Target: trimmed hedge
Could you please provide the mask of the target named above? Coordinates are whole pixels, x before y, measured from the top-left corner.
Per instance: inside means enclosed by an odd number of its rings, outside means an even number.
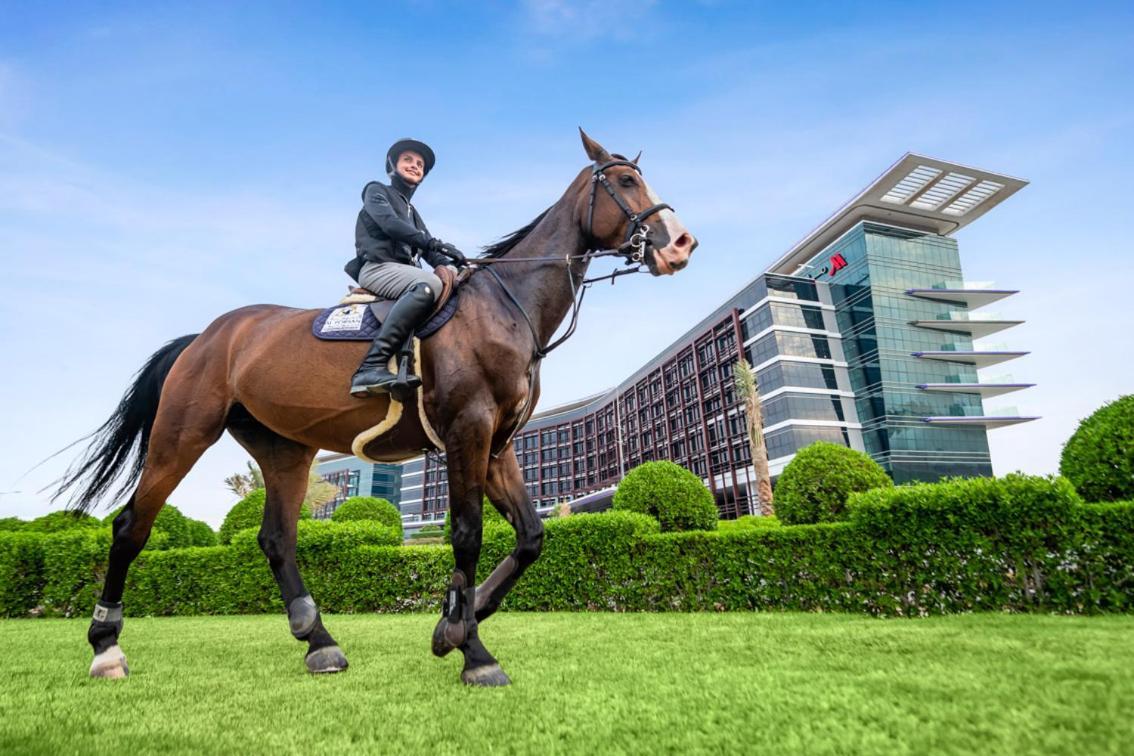
[[[22,529],[28,532],[42,532],[49,533],[69,531],[74,529],[97,528],[101,525],[98,519],[85,513],[66,510],[59,510],[40,517],[26,523]]]
[[[656,520],[638,513],[612,512],[547,521],[544,552],[505,601],[505,608],[525,610],[783,610],[860,612],[888,616],[915,616],[961,611],[1033,611],[1071,613],[1134,611],[1134,502],[1084,506],[1067,481],[1014,475],[1000,480],[974,479],[870,491],[852,497],[847,522],[798,526],[738,527],[719,532],[660,533]],[[301,522],[299,559],[306,583],[325,612],[375,612],[435,611],[453,566],[449,546],[394,546],[395,534],[370,521],[347,524]],[[277,588],[256,542],[256,529],[247,529],[227,547],[145,550],[131,571],[125,599],[127,614],[207,614],[282,611]],[[54,535],[0,533],[0,608],[9,617],[35,612],[67,616],[89,612],[105,570],[109,532],[102,530]],[[479,573],[482,580],[515,545],[510,526],[487,522]]]
[[[1089,501],[1104,502],[1134,498],[1134,395],[1126,395],[1101,407],[1081,422],[1075,432],[1065,445],[1061,455],[1060,472],[1071,481],[1080,494]]]
[[[815,442],[800,450],[786,467],[777,481],[775,489],[775,504],[776,514],[784,524],[810,524],[820,522],[833,522],[846,519],[848,500],[852,494],[878,488],[893,488],[893,482],[880,465],[863,452],[827,442]]]
[[[657,518],[663,531],[713,530],[717,528],[718,512],[713,495],[695,473],[669,461],[650,461],[633,468],[619,483],[612,500],[612,509],[643,513]]]
[[[386,499],[375,497],[368,497],[356,496],[347,499],[335,509],[330,519],[335,522],[342,522],[362,520],[368,520],[377,521],[396,530],[400,536],[403,530],[402,520],[400,511]]]

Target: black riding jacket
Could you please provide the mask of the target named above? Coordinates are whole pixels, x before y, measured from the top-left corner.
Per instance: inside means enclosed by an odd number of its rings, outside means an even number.
[[[358,273],[365,262],[393,262],[417,266],[418,255],[435,267],[449,263],[449,258],[428,249],[432,238],[420,216],[409,202],[416,188],[395,174],[389,186],[373,180],[362,191],[363,206],[356,221],[356,256],[345,267],[346,272],[357,281]]]

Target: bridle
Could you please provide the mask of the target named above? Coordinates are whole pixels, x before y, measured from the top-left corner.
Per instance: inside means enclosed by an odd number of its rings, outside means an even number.
[[[596,162],[592,169],[591,188],[588,205],[586,234],[589,239],[594,240],[593,219],[597,190],[601,184],[629,222],[623,243],[613,251],[623,256],[629,264],[642,262],[645,258],[646,249],[649,244],[648,236],[650,228],[644,221],[651,216],[665,209],[673,210],[671,206],[665,203],[658,203],[635,214],[605,175],[607,169],[617,166],[627,166],[640,175],[642,170],[634,162],[623,159],[613,159],[600,164]],[[588,248],[587,254],[593,256],[596,250]]]

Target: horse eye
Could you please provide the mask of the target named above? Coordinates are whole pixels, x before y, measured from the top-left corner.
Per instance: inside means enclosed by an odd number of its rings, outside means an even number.
[[[632,176],[627,175],[623,175],[620,179],[620,184],[624,187],[631,187],[637,184],[636,183]]]

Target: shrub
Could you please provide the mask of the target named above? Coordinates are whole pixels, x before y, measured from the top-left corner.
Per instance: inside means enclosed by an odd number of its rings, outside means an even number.
[[[28,523],[16,517],[7,517],[5,518],[0,518],[0,532],[12,532],[24,530]]]
[[[240,500],[227,514],[218,534],[218,541],[222,544],[228,544],[236,532],[250,528],[258,528],[262,525],[266,496],[265,489],[260,488],[253,491]],[[311,509],[302,504],[299,519],[312,519]]]
[[[190,523],[194,522],[188,518],[174,505],[166,503],[159,512],[153,524],[153,528],[162,532],[167,536],[163,548],[181,548],[196,545],[209,545],[194,543]],[[124,507],[118,507],[103,518],[101,522],[106,526],[111,526]],[[154,548],[148,544],[147,547]]]
[[[816,442],[800,450],[784,470],[777,482],[775,490],[775,506],[778,517],[786,524],[804,524],[835,521],[846,519],[846,505],[851,494],[877,488],[893,488],[893,482],[881,467],[865,453],[832,443]]]
[[[48,533],[72,530],[78,528],[99,528],[101,524],[97,518],[83,513],[64,510],[60,510],[37,518],[27,523],[23,529],[30,532],[43,532]]]
[[[486,528],[491,524],[503,524],[508,525],[507,521],[504,517],[491,503],[487,497],[484,497],[482,501],[482,525]],[[444,543],[451,544],[451,513],[446,511],[443,527],[443,537]]]
[[[16,617],[27,616],[38,604],[44,582],[43,561],[43,534],[28,532],[0,532],[0,617]]]
[[[1088,501],[1105,502],[1134,498],[1134,395],[1126,395],[1101,407],[1082,422],[1063,448],[1060,465],[1060,473],[1070,480],[1080,494]]]
[[[733,531],[740,530],[761,529],[776,528],[781,527],[782,523],[773,515],[767,516],[745,515],[733,520],[721,520],[718,524],[718,529]]]
[[[718,511],[712,494],[695,474],[670,461],[650,461],[632,469],[619,484],[613,498],[612,506],[614,510],[630,511],[651,515],[659,521],[662,531],[713,530],[717,529]]]
[[[214,546],[218,544],[217,535],[207,523],[203,521],[192,519],[187,520],[191,546]]]
[[[391,503],[387,500],[382,498],[357,496],[348,498],[335,509],[331,517],[334,522],[342,522],[362,520],[373,520],[395,529],[401,536],[403,529],[402,520],[400,511]]]
[[[505,610],[713,611],[732,610],[835,611],[904,616],[979,611],[1086,613],[1134,611],[1134,503],[1083,504],[1068,481],[1015,475],[998,480],[981,478],[873,490],[851,496],[848,521],[783,527],[740,526],[719,532],[660,533],[658,522],[647,515],[619,511],[546,521],[543,554],[506,598]],[[301,521],[297,554],[306,584],[324,613],[435,611],[453,568],[451,549],[444,546],[399,547],[396,533],[374,521],[335,523]],[[231,546],[142,551],[130,572],[124,596],[129,616],[283,612],[277,588],[252,528],[238,533]],[[80,529],[54,533],[0,533],[0,614],[88,616],[106,573],[110,529]],[[485,525],[480,580],[514,547],[514,535],[506,524]]]

